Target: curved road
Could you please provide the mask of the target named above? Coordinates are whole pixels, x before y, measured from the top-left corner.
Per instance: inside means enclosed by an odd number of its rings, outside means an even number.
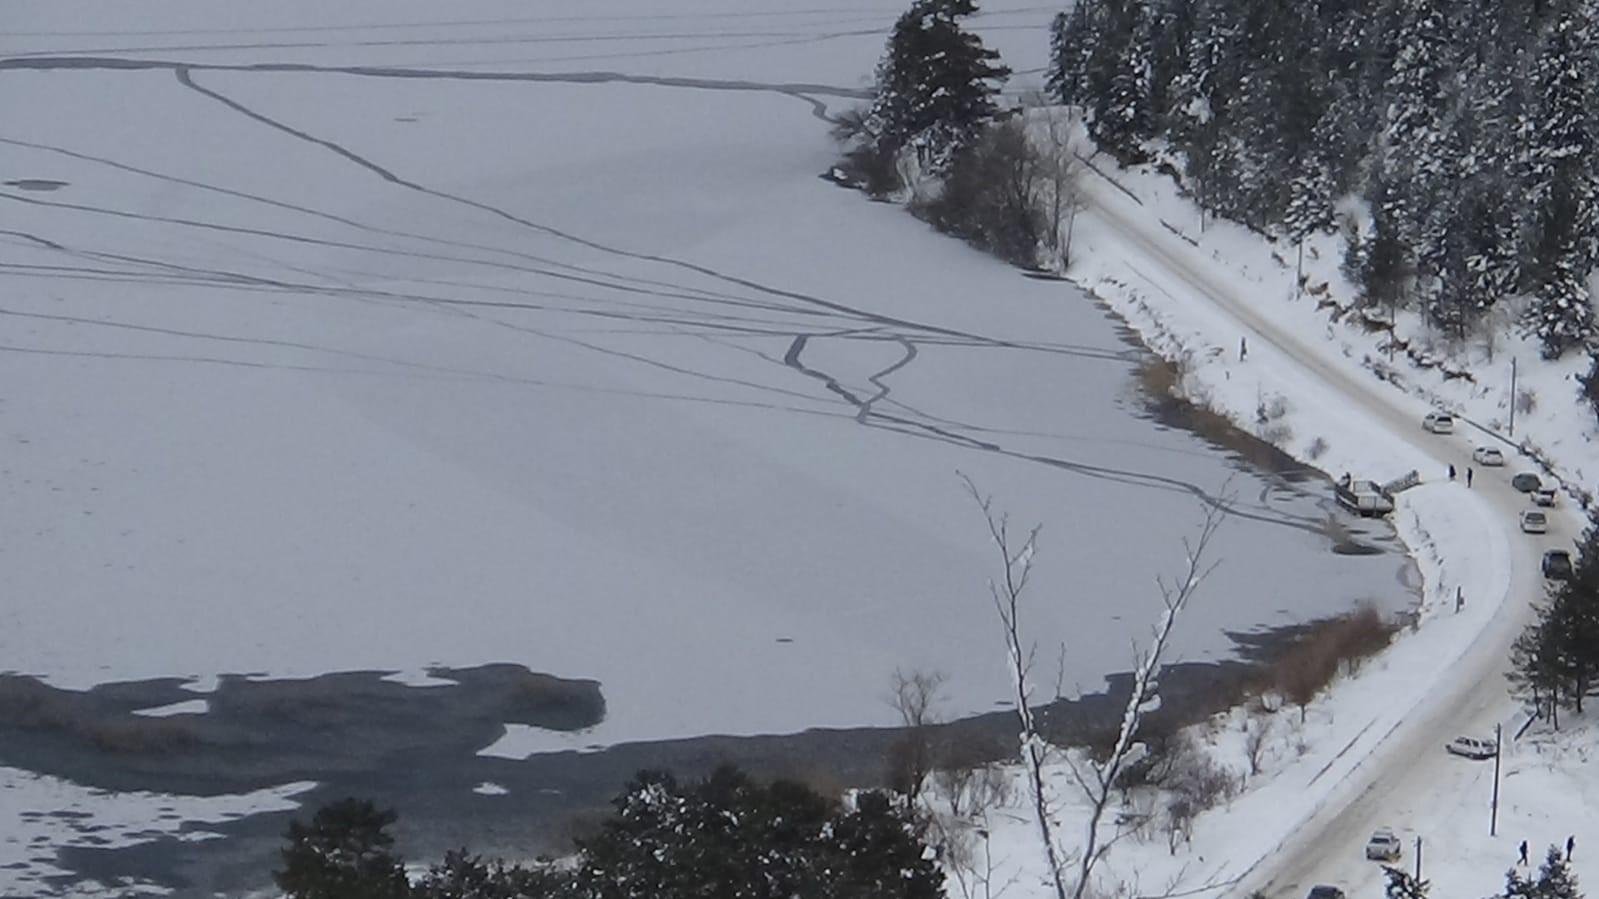
[[[1519,533],[1518,515],[1530,502],[1509,486],[1510,475],[1520,469],[1514,448],[1507,448],[1507,467],[1477,470],[1474,489],[1489,502],[1501,529],[1483,539],[1502,541],[1508,550],[1510,579],[1498,609],[1474,641],[1449,668],[1450,676],[1432,687],[1429,700],[1390,731],[1326,802],[1314,810],[1269,856],[1255,863],[1229,891],[1243,897],[1259,891],[1272,899],[1300,899],[1315,884],[1336,884],[1353,897],[1380,896],[1384,878],[1380,864],[1364,861],[1364,844],[1376,827],[1392,826],[1406,842],[1404,865],[1410,868],[1415,834],[1408,823],[1458,814],[1482,815],[1485,828],[1493,766],[1462,760],[1443,752],[1443,745],[1457,734],[1492,735],[1495,724],[1505,723],[1507,744],[1516,710],[1505,680],[1510,645],[1532,617],[1533,603],[1545,594],[1540,564],[1544,549],[1571,546],[1581,527],[1580,518],[1566,507],[1552,511],[1549,534],[1535,537]],[[1328,345],[1312,346],[1265,317],[1238,295],[1237,287],[1203,269],[1180,239],[1139,226],[1150,218],[1112,185],[1090,175],[1084,185],[1089,211],[1165,274],[1175,276],[1225,314],[1250,343],[1251,357],[1276,350],[1285,358],[1273,361],[1310,376],[1436,462],[1435,473],[1451,464],[1464,473],[1474,444],[1497,441],[1462,421],[1453,436],[1432,436],[1419,428],[1424,403],[1371,377],[1354,375],[1324,359]],[[1515,841],[1502,833],[1509,865]],[[1478,600],[1489,600],[1491,587],[1483,585]]]

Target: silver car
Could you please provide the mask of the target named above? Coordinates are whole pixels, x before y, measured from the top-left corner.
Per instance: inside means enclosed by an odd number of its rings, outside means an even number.
[[[1499,467],[1505,464],[1504,454],[1497,448],[1485,446],[1479,446],[1473,452],[1472,457],[1475,462],[1486,467]]]
[[[1548,527],[1547,517],[1544,512],[1536,509],[1529,509],[1522,512],[1520,518],[1520,528],[1522,532],[1529,534],[1546,534]]]
[[[1381,828],[1373,833],[1365,848],[1365,855],[1368,860],[1391,861],[1398,860],[1402,854],[1402,845],[1396,834],[1390,828]]]
[[[1479,760],[1491,759],[1498,753],[1495,744],[1492,740],[1482,739],[1464,736],[1460,736],[1446,744],[1446,749],[1449,753],[1467,758]]]
[[[1429,412],[1423,419],[1423,429],[1435,434],[1451,434],[1454,430],[1454,420],[1450,414],[1442,412]]]

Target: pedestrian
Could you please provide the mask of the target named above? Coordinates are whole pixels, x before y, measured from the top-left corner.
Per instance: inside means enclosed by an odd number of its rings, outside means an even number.
[[[1466,485],[1471,489],[1474,473],[1472,468],[1468,466],[1466,470]]]
[[[1457,593],[1455,607],[1457,613],[1461,611],[1464,605],[1463,588],[1457,585]]]
[[[1528,844],[1526,840],[1520,842],[1519,851],[1519,858],[1518,865],[1524,866],[1528,864]]]
[[[1239,358],[1242,362],[1247,356],[1247,337],[1241,337],[1240,340]]]
[[[1574,835],[1571,835],[1566,842],[1566,860],[1570,863],[1575,844]]]
[[[1451,481],[1454,481],[1456,477],[1456,467],[1451,463],[1448,467],[1448,476]]]

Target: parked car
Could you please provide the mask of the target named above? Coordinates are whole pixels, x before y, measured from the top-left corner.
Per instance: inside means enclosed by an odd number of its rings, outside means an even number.
[[[1446,750],[1450,753],[1467,758],[1480,760],[1493,758],[1498,752],[1494,741],[1464,736],[1458,736],[1446,745]]]
[[[1548,579],[1561,581],[1570,580],[1573,574],[1573,565],[1570,553],[1564,550],[1549,550],[1543,555],[1542,566],[1543,576]]]
[[[1520,527],[1522,532],[1530,534],[1542,534],[1547,533],[1547,518],[1544,512],[1536,509],[1529,509],[1522,512],[1520,519]]]
[[[1454,432],[1454,420],[1450,414],[1442,412],[1430,412],[1423,418],[1423,426],[1425,430],[1435,434],[1449,434]]]
[[[1391,495],[1387,493],[1381,485],[1369,480],[1354,480],[1347,472],[1335,485],[1335,496],[1337,501],[1346,508],[1358,514],[1368,516],[1383,515],[1394,511],[1394,503]]]
[[[1499,467],[1505,464],[1504,454],[1498,449],[1486,446],[1479,446],[1473,452],[1472,457],[1475,462],[1486,467]]]
[[[1368,860],[1393,861],[1398,860],[1402,853],[1402,845],[1396,834],[1390,828],[1380,828],[1373,833],[1365,848],[1365,855]]]
[[[1346,895],[1344,891],[1336,886],[1324,885],[1317,885],[1312,887],[1307,896],[1307,899],[1346,899]]]
[[[1541,480],[1537,474],[1530,472],[1521,472],[1512,477],[1511,484],[1515,490],[1525,493],[1532,493],[1541,488],[1542,484]]]
[[[1541,487],[1532,493],[1533,502],[1540,506],[1547,507],[1552,507],[1556,505],[1558,496],[1557,490],[1552,487]]]

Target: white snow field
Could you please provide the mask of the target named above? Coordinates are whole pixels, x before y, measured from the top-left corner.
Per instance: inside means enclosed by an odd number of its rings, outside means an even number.
[[[1195,438],[1143,419],[1129,377],[1135,359],[1096,307],[1066,285],[1032,280],[816,177],[835,155],[818,111],[848,104],[869,75],[898,2],[827,11],[686,1],[667,8],[626,3],[453,5],[447,18],[429,4],[173,4],[156,16],[107,3],[95,17],[31,3],[1,44],[8,123],[0,136],[7,284],[0,314],[4,490],[5,667],[69,686],[143,677],[384,669],[419,678],[430,665],[506,661],[603,683],[610,718],[591,734],[535,739],[501,753],[719,732],[754,733],[891,721],[884,694],[895,666],[948,673],[952,714],[985,710],[1008,695],[984,585],[993,560],[955,472],[966,472],[1020,520],[1046,522],[1036,628],[1069,640],[1068,683],[1090,691],[1125,662],[1156,601],[1152,583],[1234,467]],[[1405,599],[1392,562],[1330,555],[1317,507],[1286,504],[1274,483],[1241,474],[1217,574],[1179,648],[1181,659],[1226,658],[1232,643],[1221,631],[1303,621],[1371,599],[1391,608]],[[1042,58],[1048,9],[993,2],[983,22],[1019,69]]]

